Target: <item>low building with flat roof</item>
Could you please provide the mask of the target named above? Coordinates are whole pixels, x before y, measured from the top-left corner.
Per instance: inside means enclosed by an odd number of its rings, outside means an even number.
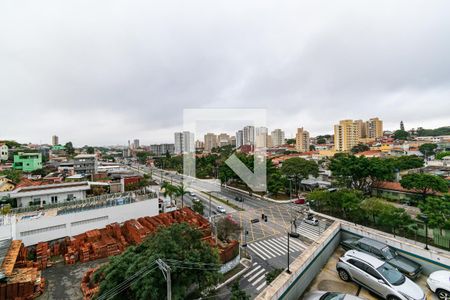
[[[31,172],[42,168],[42,154],[40,153],[27,153],[21,152],[19,153],[14,155],[14,159],[13,168],[17,170],[21,170],[25,172]]]

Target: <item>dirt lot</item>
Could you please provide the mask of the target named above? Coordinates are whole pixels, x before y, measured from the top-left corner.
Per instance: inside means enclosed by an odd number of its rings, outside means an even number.
[[[43,271],[43,275],[47,282],[47,285],[43,294],[38,298],[39,300],[62,299],[78,300],[83,298],[80,287],[82,277],[87,270],[97,266],[108,261],[108,259],[101,260],[98,260],[85,263],[77,263],[74,265],[65,265],[62,261]]]
[[[345,282],[340,279],[336,271],[336,264],[340,256],[344,255],[344,250],[339,247],[330,258],[327,263],[319,274],[314,280],[311,284],[307,292],[316,290],[331,291],[341,292],[349,294],[356,295],[362,298],[369,300],[376,300],[380,299],[380,298],[372,294],[364,288],[352,282]],[[425,293],[428,300],[437,300],[437,298],[428,288],[426,284],[426,276],[421,276],[415,281],[422,289]]]

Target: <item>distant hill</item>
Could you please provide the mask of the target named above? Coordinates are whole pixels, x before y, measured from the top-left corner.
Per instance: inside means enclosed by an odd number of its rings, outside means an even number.
[[[434,129],[427,129],[419,128],[417,131],[417,135],[420,136],[433,136],[450,135],[450,126],[444,126],[446,127],[442,127]]]

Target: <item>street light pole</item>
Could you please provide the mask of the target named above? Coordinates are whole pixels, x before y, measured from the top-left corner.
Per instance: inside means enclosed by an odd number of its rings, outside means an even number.
[[[289,256],[290,250],[290,236],[288,231],[287,233],[287,273],[290,274],[291,274],[290,267],[290,254]]]

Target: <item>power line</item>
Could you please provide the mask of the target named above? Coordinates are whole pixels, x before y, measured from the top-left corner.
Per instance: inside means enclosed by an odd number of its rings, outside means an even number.
[[[117,286],[101,295],[100,296],[98,299],[99,300],[107,299],[110,295],[116,293],[116,291],[120,289],[124,286],[128,285],[128,283],[133,282],[135,278],[139,276],[146,271],[156,264],[156,263],[154,260],[151,264],[138,271],[134,274],[118,285]]]

